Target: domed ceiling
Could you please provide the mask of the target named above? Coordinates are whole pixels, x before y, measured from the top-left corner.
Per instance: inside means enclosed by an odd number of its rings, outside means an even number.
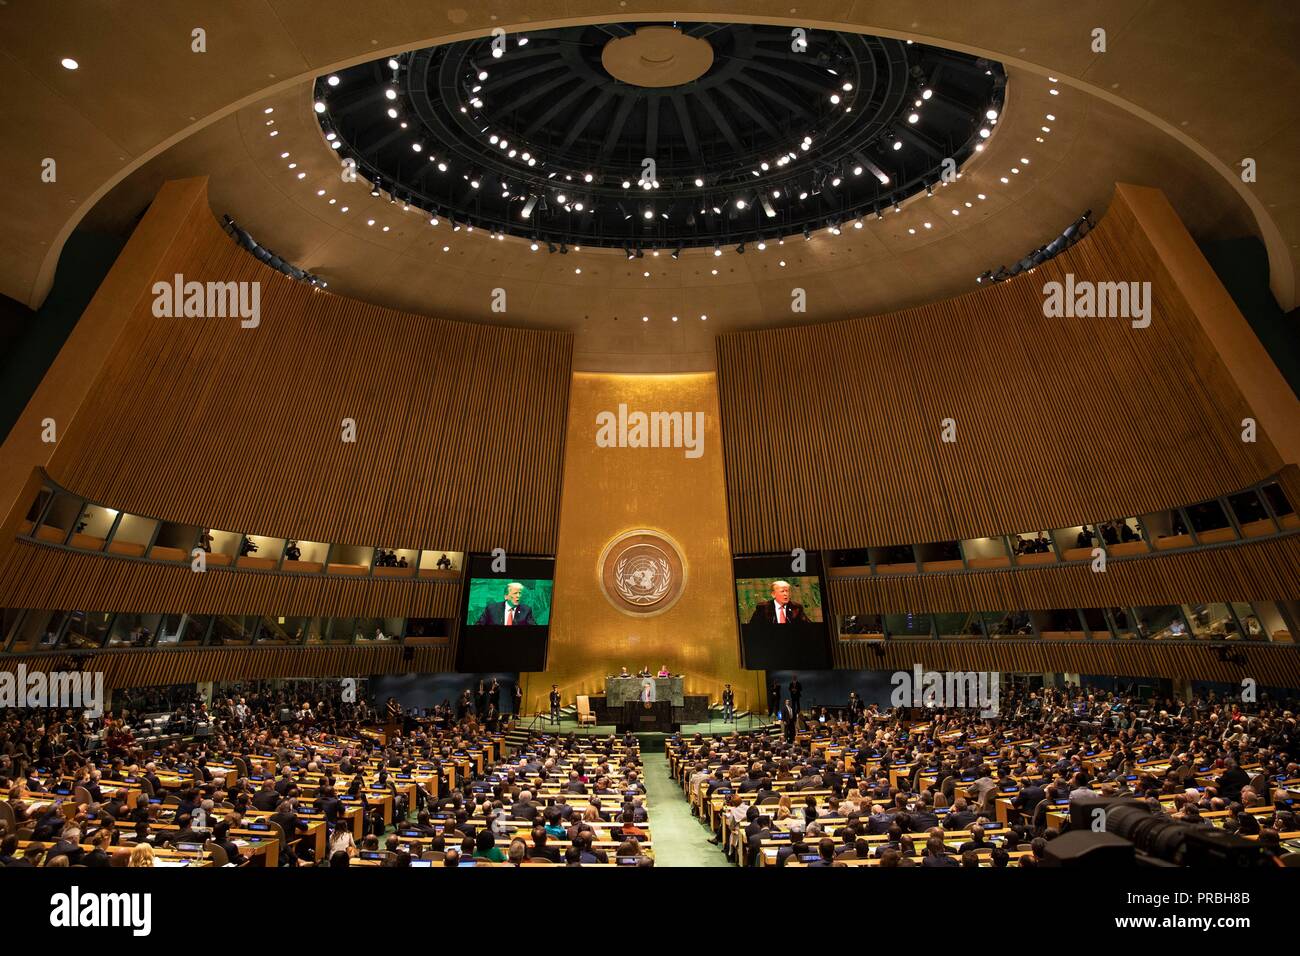
[[[319,78],[313,89],[318,120],[333,149],[374,187],[371,191],[460,224],[531,239],[561,253],[576,245],[626,248],[629,258],[647,250],[754,243],[825,228],[879,212],[948,178],[990,137],[1001,110],[1006,74],[999,63],[917,43],[868,35],[751,24],[677,23],[669,24],[603,24],[474,38],[379,59]]]

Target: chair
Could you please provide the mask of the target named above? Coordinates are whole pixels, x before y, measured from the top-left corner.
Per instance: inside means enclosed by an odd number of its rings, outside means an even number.
[[[435,862],[443,862],[445,854],[444,851],[434,851],[430,850],[422,853],[420,859]]]
[[[82,804],[89,804],[93,802],[89,791],[83,786],[79,785],[74,788],[73,794],[74,802],[79,805]]]
[[[590,707],[590,701],[588,695],[580,695],[576,698],[578,722],[580,726],[588,724],[592,725],[596,724],[596,718]]]
[[[1035,833],[1046,828],[1046,818],[1051,802],[1048,798],[1043,798],[1034,808],[1031,815],[1031,825]]]
[[[211,855],[213,866],[220,867],[227,865],[229,861],[228,855],[224,848],[217,844],[209,841],[204,843],[204,850]]]

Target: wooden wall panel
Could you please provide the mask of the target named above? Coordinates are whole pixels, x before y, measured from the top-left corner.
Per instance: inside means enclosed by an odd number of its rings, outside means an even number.
[[[1300,686],[1300,656],[1294,648],[1235,642],[1231,650],[1246,655],[1245,665],[1220,661],[1214,647],[1191,644],[1162,644],[1150,642],[1090,641],[1083,642],[950,640],[942,641],[840,641],[835,649],[836,668],[898,671],[912,669],[917,663],[928,669],[955,671],[986,670],[1007,673],[1071,673],[1133,677],[1174,677],[1238,684],[1244,677],[1254,678],[1260,685],[1292,688]]]
[[[65,487],[117,509],[227,530],[363,545],[461,550],[504,548],[517,553],[554,552],[565,424],[573,345],[571,334],[436,320],[338,297],[280,275],[242,250],[222,231],[204,201],[190,211],[162,274],[140,275],[140,295],[123,334],[109,352],[85,401],[71,422],[61,422],[60,444],[47,469]],[[238,318],[162,318],[153,316],[152,282],[171,280],[178,271],[186,281],[260,282],[261,325],[243,329]],[[348,417],[356,422],[356,443],[341,441],[341,422]]]
[[[153,686],[220,680],[251,680],[300,677],[365,676],[384,673],[430,673],[454,670],[454,656],[450,646],[404,648],[395,645],[379,647],[318,647],[211,649],[158,649],[147,651],[107,651],[76,655],[0,656],[0,671],[15,672],[21,664],[30,672],[78,669],[104,672],[106,689]]]
[[[1030,274],[951,300],[866,319],[718,336],[717,351],[732,542],[737,553],[918,543],[1043,529],[1155,511],[1235,491],[1280,470],[1283,462],[1265,435],[1254,445],[1240,441],[1241,422],[1251,411],[1119,191],[1105,218],[1087,238]],[[1065,280],[1067,272],[1082,280],[1151,282],[1151,326],[1135,329],[1127,318],[1044,318],[1044,282]],[[941,421],[955,419],[957,443],[941,443]]]
[[[207,614],[214,613],[304,616],[458,617],[461,582],[413,581],[215,569],[196,574],[186,565],[160,564],[73,552],[17,540],[0,560],[0,607]]]
[[[836,615],[914,612],[959,612],[1123,606],[1150,606],[1213,601],[1288,601],[1300,596],[1300,534],[1292,533],[1283,537],[1203,550],[1160,554],[1109,562],[1105,573],[1093,572],[1089,563],[1007,570],[828,579],[831,607]]]

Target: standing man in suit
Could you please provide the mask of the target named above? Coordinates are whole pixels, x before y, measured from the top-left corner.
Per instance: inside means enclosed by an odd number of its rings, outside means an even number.
[[[793,742],[795,737],[797,712],[792,707],[791,701],[788,698],[784,703],[781,712],[781,720],[783,727],[785,739],[789,742]]]
[[[774,581],[771,587],[771,600],[758,603],[750,620],[749,624],[778,625],[801,625],[809,623],[802,605],[790,600],[791,586],[787,581]]]
[[[734,722],[734,693],[729,682],[725,687],[722,697],[722,701],[724,713],[724,722]]]
[[[523,697],[522,687],[520,682],[516,680],[513,690],[513,712],[515,720],[517,721],[522,717]]]
[[[779,717],[781,706],[781,688],[778,681],[772,680],[769,690],[769,716]]]
[[[525,604],[521,604],[524,588],[520,582],[512,582],[506,585],[504,600],[487,604],[476,623],[480,626],[530,626],[536,624],[531,608]]]
[[[802,692],[802,687],[797,675],[793,673],[789,688],[789,696],[792,706],[797,717],[800,711],[800,704]]]
[[[557,725],[560,723],[560,715],[561,697],[557,684],[553,684],[549,695],[550,713],[550,723]]]

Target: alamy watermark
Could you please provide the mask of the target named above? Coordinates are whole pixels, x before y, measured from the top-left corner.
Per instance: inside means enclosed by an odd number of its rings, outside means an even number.
[[[703,453],[704,415],[703,411],[689,412],[657,412],[629,411],[626,403],[620,403],[616,412],[602,411],[596,415],[596,446],[603,448],[683,448],[687,459],[698,459]]]
[[[919,663],[910,671],[897,671],[890,677],[894,688],[891,695],[892,707],[959,708],[978,708],[982,717],[995,717],[999,714],[1000,678],[999,672],[949,672],[927,671]]]
[[[1152,303],[1151,282],[1095,282],[1088,280],[1076,280],[1072,273],[1067,273],[1064,282],[1051,281],[1044,284],[1042,290],[1044,296],[1043,315],[1047,318],[1129,318],[1133,328],[1147,328],[1151,323],[1151,307]]]
[[[176,273],[172,283],[157,281],[152,288],[154,298],[152,310],[155,317],[225,318],[238,316],[242,328],[257,328],[260,324],[260,281],[185,281],[182,274]]]
[[[83,709],[87,717],[96,718],[104,715],[104,675],[102,671],[28,671],[25,664],[20,663],[16,671],[0,671],[0,709],[17,708]]]

